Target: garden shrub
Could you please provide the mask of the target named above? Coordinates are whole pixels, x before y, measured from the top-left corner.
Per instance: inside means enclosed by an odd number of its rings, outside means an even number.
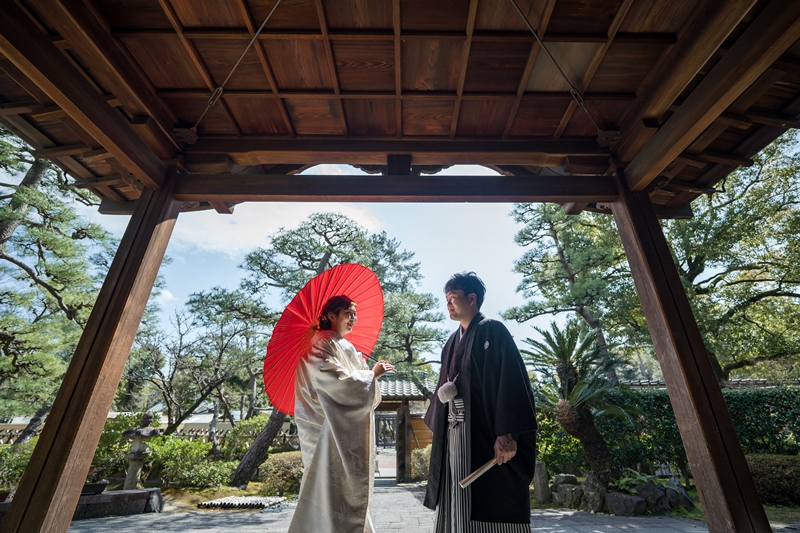
[[[212,446],[211,442],[192,441],[171,436],[154,438],[150,442],[150,446],[153,452],[152,458],[153,470],[159,474],[163,483],[167,485],[173,483],[178,486],[203,488],[223,485],[227,484],[238,463],[234,461],[213,461],[209,456]]]
[[[257,436],[266,425],[269,419],[267,415],[259,415],[240,422],[226,434],[224,442],[221,448],[222,456],[225,460],[240,460],[252,444]]]
[[[416,448],[411,451],[410,474],[411,478],[417,480],[427,479],[428,475],[432,444],[430,444],[422,448]]]
[[[10,444],[0,444],[0,489],[8,489],[12,490],[16,489],[33,452],[35,445],[38,440],[38,436],[25,443],[14,446]]]
[[[688,463],[667,391],[663,389],[637,389],[621,388],[609,394],[607,402],[637,408],[639,413],[634,424],[619,418],[603,417],[596,420],[597,427],[605,439],[618,466],[633,469],[655,467],[663,463],[677,467],[684,473],[688,471]],[[800,387],[793,386],[781,387],[724,389],[723,394],[745,454],[777,454],[796,455],[800,452]],[[539,431],[537,438],[537,458],[545,463],[553,472],[571,472],[575,469],[586,469],[587,461],[578,441],[566,434],[552,417],[540,411],[537,416]]]
[[[800,456],[794,455],[762,454],[764,455],[750,455],[746,456],[756,487],[763,504],[778,505],[800,505]]]
[[[119,414],[114,418],[107,419],[92,461],[92,468],[101,476],[106,476],[118,474],[124,474],[127,470],[128,462],[125,458],[125,454],[131,450],[132,440],[121,436],[125,431],[140,427],[143,413],[127,413]],[[155,416],[152,425],[157,427],[159,423],[158,416]]]
[[[292,451],[269,455],[266,461],[260,465],[259,470],[260,479],[263,483],[261,492],[271,496],[282,496],[290,494],[298,494],[303,472],[302,455],[300,451]]]

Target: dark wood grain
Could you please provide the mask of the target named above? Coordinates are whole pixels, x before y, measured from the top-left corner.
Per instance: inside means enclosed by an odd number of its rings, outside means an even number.
[[[613,204],[613,211],[666,383],[672,405],[703,508],[714,511],[705,513],[707,523],[711,532],[765,533],[771,530],[756,490],[702,338],[670,252],[647,193],[629,191],[623,180],[618,180],[619,200]]]
[[[150,294],[181,204],[172,199],[170,187],[158,191],[148,191],[143,195],[124,235],[62,383],[52,409],[7,515],[0,526],[2,533],[44,531],[56,533],[67,532],[108,411],[111,406],[132,343]]]
[[[529,202],[533,201],[572,202],[614,201],[618,195],[611,178],[607,176],[553,176],[549,177],[487,176],[410,176],[406,175],[388,176],[247,175],[243,174],[187,174],[180,177],[176,184],[175,198],[185,201],[220,201],[233,202],[256,201],[335,201],[358,202],[402,202],[411,201],[442,202]]]
[[[59,105],[87,131],[91,133],[104,147],[127,166],[143,182],[153,187],[160,187],[166,175],[166,168],[144,142],[134,134],[122,116],[108,106],[103,97],[96,92],[70,64],[64,61],[61,52],[52,45],[21,9],[14,4],[0,5],[0,15],[7,23],[0,28],[0,50],[17,68],[38,85]]]

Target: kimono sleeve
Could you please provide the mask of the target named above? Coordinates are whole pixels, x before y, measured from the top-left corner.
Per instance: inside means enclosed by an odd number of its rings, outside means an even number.
[[[485,334],[479,336],[479,350],[483,350],[484,371],[483,388],[484,398],[492,399],[483,404],[488,411],[486,414],[492,422],[495,436],[511,434],[515,437],[519,434],[537,430],[537,426],[533,393],[528,375],[520,354],[509,332],[502,324],[492,321],[485,329]]]
[[[373,372],[366,368],[353,368],[347,361],[347,356],[337,344],[329,339],[323,339],[315,346],[312,357],[314,368],[309,377],[318,397],[323,404],[329,404],[338,410],[351,409],[356,410],[371,409],[375,398],[376,381]]]

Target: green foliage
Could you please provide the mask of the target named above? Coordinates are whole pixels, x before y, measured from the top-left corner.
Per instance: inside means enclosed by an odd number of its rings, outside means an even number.
[[[778,505],[793,506],[800,505],[800,456],[794,455],[750,455],[746,458],[762,503],[770,505]]]
[[[38,436],[25,443],[14,446],[10,444],[0,444],[0,490],[15,490],[28,464],[36,444],[38,440]]]
[[[124,474],[127,469],[128,463],[124,456],[131,448],[132,440],[121,436],[125,431],[137,428],[141,425],[142,413],[120,413],[116,417],[106,419],[102,433],[92,461],[92,467],[98,475],[104,476]],[[155,416],[152,425],[156,428],[159,423],[158,416]]]
[[[422,448],[414,448],[411,452],[410,475],[412,479],[419,480],[427,479],[428,475],[432,445],[430,444]]]
[[[444,320],[443,313],[435,311],[440,305],[438,299],[429,293],[420,294],[408,290],[398,293],[386,293],[385,298],[384,320],[378,340],[372,354],[376,359],[384,359],[400,366],[397,371],[416,369],[419,355],[426,353],[436,353],[446,341],[448,333],[437,326]]]
[[[300,451],[294,451],[268,455],[269,456],[265,462],[259,466],[260,479],[263,483],[262,490],[266,495],[275,496],[281,496],[299,493],[303,472],[302,455]]]
[[[576,473],[580,470],[585,469],[588,463],[586,456],[578,440],[566,433],[556,420],[553,413],[539,410],[537,414],[538,429],[537,434],[537,459],[545,463],[550,472],[563,473]]]
[[[237,461],[241,460],[245,453],[250,447],[259,433],[263,430],[270,418],[265,415],[259,415],[240,422],[226,434],[225,440],[221,450],[224,460]]]
[[[631,494],[637,494],[637,488],[645,484],[653,479],[653,476],[644,475],[637,471],[626,467],[622,476],[612,481],[609,485],[610,489]]]
[[[150,440],[150,446],[153,451],[152,460],[154,470],[159,472],[163,483],[167,485],[173,483],[180,487],[194,487],[201,488],[225,485],[230,478],[236,466],[236,462],[226,461],[215,461],[209,458],[212,446],[210,442],[194,441],[166,436]]]
[[[644,465],[657,466],[663,463],[676,466],[684,471],[688,468],[688,463],[667,391],[663,389],[624,389],[608,392],[606,402],[635,406],[638,412],[633,425],[620,418],[606,417],[598,419],[597,425],[607,442],[615,462],[624,468],[635,469]],[[800,444],[797,437],[800,433],[800,386],[785,387],[723,389],[723,395],[730,412],[743,449],[746,454],[779,454],[800,455]],[[569,472],[574,468],[585,469],[587,465],[585,455],[581,453],[578,442],[560,429],[553,415],[541,410],[536,417],[540,427],[537,436],[538,456],[551,470]]]
[[[46,161],[33,158],[29,148],[0,126],[0,167],[9,172],[7,183],[0,184],[0,312],[0,410],[6,415],[30,415],[46,404],[51,403],[96,297],[97,292],[113,255],[114,240],[99,225],[90,223],[79,215],[74,203],[94,204],[97,200],[91,193],[74,188],[61,170]]]
[[[662,226],[702,334],[720,379],[735,377],[765,377],[776,381],[797,379],[800,374],[800,242],[797,238],[800,227],[800,137],[793,129],[756,155],[753,167],[741,168],[727,177],[713,196],[699,198],[692,203],[693,218],[662,221]],[[514,267],[524,278],[518,289],[526,299],[526,304],[506,311],[504,317],[522,322],[543,314],[574,313],[608,336],[608,340],[622,346],[626,357],[652,353],[652,343],[614,223],[611,216],[587,213],[568,217],[560,206],[543,204],[517,204],[511,214],[522,227],[515,240],[525,251]],[[647,371],[647,364],[638,367]]]

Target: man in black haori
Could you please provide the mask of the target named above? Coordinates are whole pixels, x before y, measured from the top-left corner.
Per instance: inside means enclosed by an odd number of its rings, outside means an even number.
[[[426,425],[434,431],[425,506],[436,511],[434,532],[439,533],[530,533],[530,503],[529,488],[535,469],[536,420],[533,394],[527,372],[513,338],[502,323],[485,317],[479,310],[485,296],[485,285],[473,272],[453,275],[444,287],[450,318],[460,323],[459,329],[451,335],[443,350],[439,383],[425,418]],[[464,488],[457,483],[492,459],[498,463]]]

